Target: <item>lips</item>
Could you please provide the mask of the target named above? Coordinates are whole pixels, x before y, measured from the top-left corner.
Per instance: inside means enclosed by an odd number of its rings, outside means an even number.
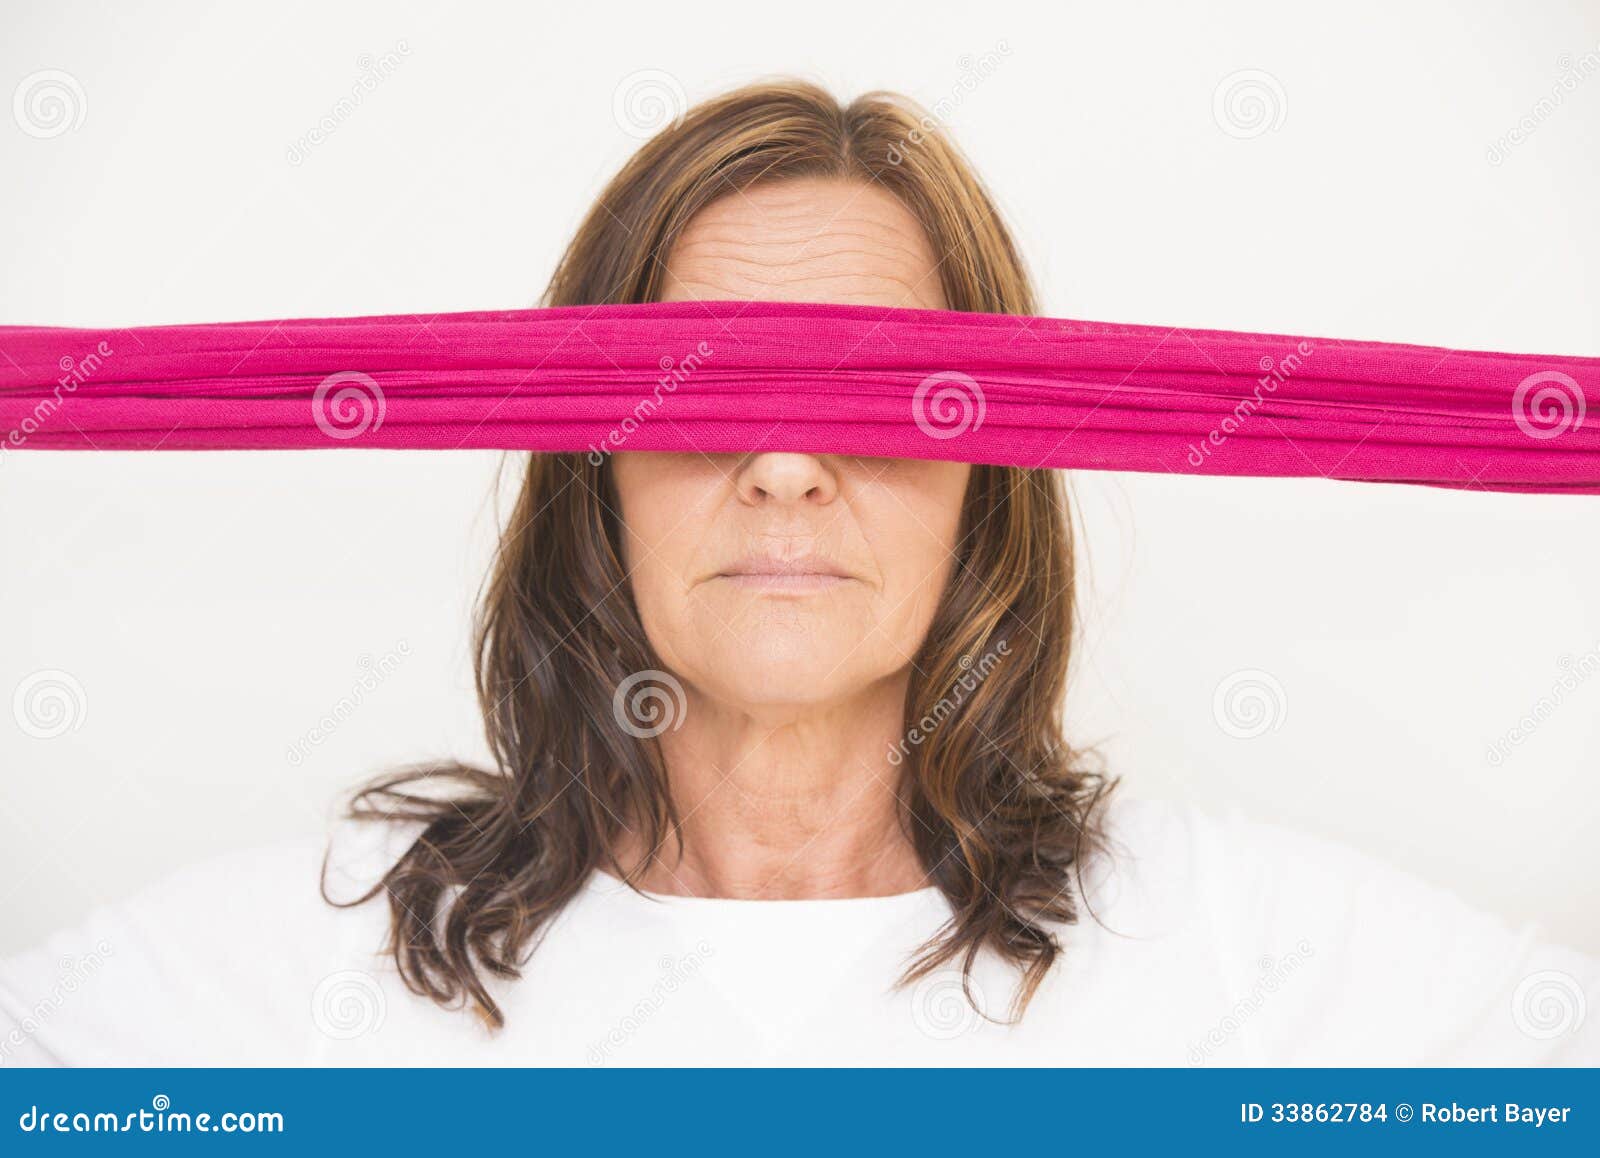
[[[775,592],[805,592],[827,590],[856,580],[856,576],[848,569],[823,556],[810,554],[786,558],[763,555],[748,556],[725,566],[711,577],[744,587]]]

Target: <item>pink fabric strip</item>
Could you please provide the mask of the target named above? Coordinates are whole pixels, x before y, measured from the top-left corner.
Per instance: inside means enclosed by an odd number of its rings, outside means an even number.
[[[691,302],[684,303],[98,330],[0,326],[0,459],[18,449],[300,449],[344,446],[419,449],[488,448],[605,453],[621,450],[732,452],[787,450],[1047,467],[1375,480],[1488,489],[1600,493],[1600,411],[1600,358],[1470,352],[1405,345],[960,313],[789,303]]]

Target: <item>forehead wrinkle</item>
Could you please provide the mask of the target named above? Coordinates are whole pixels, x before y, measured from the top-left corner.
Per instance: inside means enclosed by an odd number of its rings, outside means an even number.
[[[851,206],[835,214],[827,214],[814,205],[802,206],[793,214],[752,214],[739,204],[727,205],[725,201],[714,203],[693,219],[679,238],[673,253],[728,246],[740,248],[814,245],[832,239],[854,239],[876,249],[897,253],[912,261],[933,261],[931,247],[920,225],[896,202],[871,213]]]
[[[722,294],[735,299],[764,297],[763,291],[784,290],[796,294],[796,300],[860,302],[864,304],[893,304],[914,296],[926,279],[920,274],[863,273],[858,268],[830,273],[792,267],[774,268],[752,263],[739,264],[725,263],[714,268],[692,273],[687,271],[679,275],[679,284],[700,296],[714,298]],[[720,293],[706,294],[700,291],[705,286]]]
[[[859,301],[865,304],[908,304],[937,307],[943,305],[931,244],[910,210],[885,190],[832,179],[796,179],[753,188],[715,201],[689,222],[668,256],[668,274],[684,291],[702,296],[765,297],[775,293],[797,300]]]
[[[930,264],[926,249],[867,231],[830,231],[823,234],[808,233],[789,239],[741,237],[737,234],[684,239],[674,251],[674,264],[691,264],[698,261],[752,261],[769,263],[840,258],[862,262],[881,259],[911,266]]]

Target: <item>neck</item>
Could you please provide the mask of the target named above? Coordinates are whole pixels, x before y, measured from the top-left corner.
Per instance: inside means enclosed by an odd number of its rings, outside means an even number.
[[[896,790],[899,773],[887,756],[901,737],[905,676],[875,686],[846,702],[776,709],[691,698],[682,728],[660,736],[671,794],[679,813],[681,844],[671,840],[656,859],[646,864],[643,843],[625,837],[619,858],[624,868],[638,868],[637,882],[645,891],[688,896],[783,899],[877,896],[908,892],[926,885],[925,875],[903,829]]]

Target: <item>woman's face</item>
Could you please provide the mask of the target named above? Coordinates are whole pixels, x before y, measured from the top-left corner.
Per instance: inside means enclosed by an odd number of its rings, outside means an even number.
[[[841,701],[904,672],[921,644],[950,574],[969,469],[967,464],[792,453],[719,454],[622,452],[613,456],[632,591],[649,641],[666,667],[700,694],[737,708],[766,711]],[[714,202],[692,220],[668,258],[666,300],[716,299],[839,302],[913,308],[945,308],[935,257],[916,220],[892,195],[873,184],[808,178],[755,187]]]

